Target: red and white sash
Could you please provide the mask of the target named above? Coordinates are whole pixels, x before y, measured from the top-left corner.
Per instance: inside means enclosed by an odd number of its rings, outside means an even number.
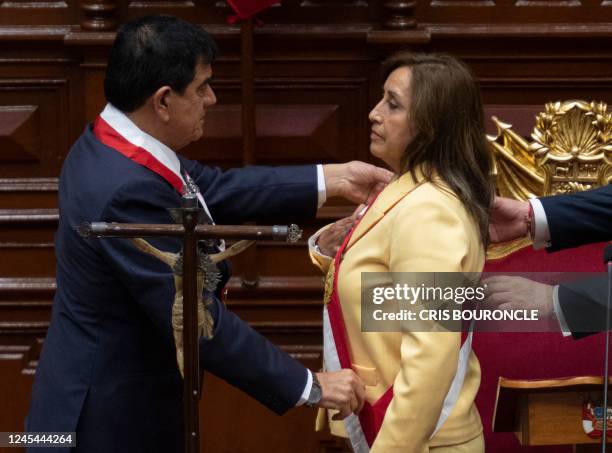
[[[352,235],[356,228],[357,223],[346,237],[338,251],[331,265],[326,278],[326,302],[323,311],[324,356],[325,370],[330,371],[337,371],[341,369],[351,369],[350,348],[337,287],[337,280],[343,255]],[[393,397],[393,387],[391,387],[374,403],[365,402],[362,410],[358,416],[352,414],[343,421],[353,449],[355,453],[368,453],[380,429],[387,409]],[[472,342],[472,329],[465,337],[459,355],[457,371],[445,398],[439,419],[430,438],[435,435],[451,413],[458,398],[467,372]]]
[[[175,152],[159,141],[139,128],[122,112],[109,103],[95,120],[93,124],[93,134],[104,144],[110,147],[137,163],[147,168],[160,176],[170,184],[178,193],[182,194],[185,184],[191,179],[187,173],[181,175],[180,162]],[[212,219],[210,212],[201,193],[197,191],[197,196],[200,203],[208,215]]]

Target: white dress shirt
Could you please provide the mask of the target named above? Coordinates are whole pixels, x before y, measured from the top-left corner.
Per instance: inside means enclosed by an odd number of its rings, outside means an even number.
[[[534,231],[533,244],[535,250],[550,246],[550,232],[545,211],[540,200],[536,198],[528,200],[531,205],[533,212]],[[559,302],[558,295],[559,286],[555,285],[553,289],[553,307],[554,313],[557,317],[562,334],[566,337],[571,335],[571,332],[568,326]]]

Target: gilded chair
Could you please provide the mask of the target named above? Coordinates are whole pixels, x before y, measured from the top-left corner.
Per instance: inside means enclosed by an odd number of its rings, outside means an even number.
[[[512,126],[493,117],[493,121],[497,128],[497,135],[488,137],[494,152],[496,182],[498,195],[523,200],[532,197],[560,194],[590,189],[612,182],[612,116],[604,102],[573,101],[546,103],[544,112],[538,113],[530,141],[513,131]],[[599,334],[580,340],[565,338],[559,333],[477,333],[474,339],[474,348],[480,360],[482,369],[482,382],[477,402],[483,421],[487,450],[497,453],[570,453],[572,447],[521,447],[514,435],[492,433],[491,424],[499,376],[521,379],[537,379],[584,375],[601,375],[603,371],[603,336]],[[602,258],[603,244],[593,244],[569,250],[548,254],[545,250],[534,251],[528,238],[494,246],[489,247],[485,272],[505,271],[522,272],[603,272]]]

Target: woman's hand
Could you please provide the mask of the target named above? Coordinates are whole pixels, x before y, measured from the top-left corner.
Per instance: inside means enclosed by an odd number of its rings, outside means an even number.
[[[317,240],[317,244],[321,253],[327,256],[335,256],[346,235],[354,225],[355,221],[352,217],[347,217],[337,221],[333,225],[322,232]]]
[[[363,211],[364,205],[360,205],[351,216],[336,221],[333,225],[322,232],[319,236],[316,242],[322,254],[329,256],[335,256],[338,250],[348,233],[360,217]]]

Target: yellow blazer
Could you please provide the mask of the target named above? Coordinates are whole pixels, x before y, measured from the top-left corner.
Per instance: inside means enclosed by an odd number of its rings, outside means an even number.
[[[481,272],[486,257],[476,224],[452,191],[424,181],[419,173],[415,182],[409,174],[405,174],[387,186],[359,223],[346,249],[338,278],[338,290],[347,331],[353,370],[360,376],[366,386],[366,400],[372,404],[394,385],[394,395],[387,411],[380,431],[371,449],[371,453],[426,453],[430,447],[460,444],[477,437],[483,430],[474,401],[480,382],[480,366],[475,354],[471,353],[466,377],[458,399],[450,415],[434,437],[430,439],[441,412],[442,405],[456,372],[462,335],[457,332],[361,332],[361,272]],[[321,410],[317,419],[317,429],[321,429],[328,423],[333,434],[346,437],[343,423],[330,420],[333,413]],[[331,260],[311,251],[311,258],[316,265],[326,272]]]

